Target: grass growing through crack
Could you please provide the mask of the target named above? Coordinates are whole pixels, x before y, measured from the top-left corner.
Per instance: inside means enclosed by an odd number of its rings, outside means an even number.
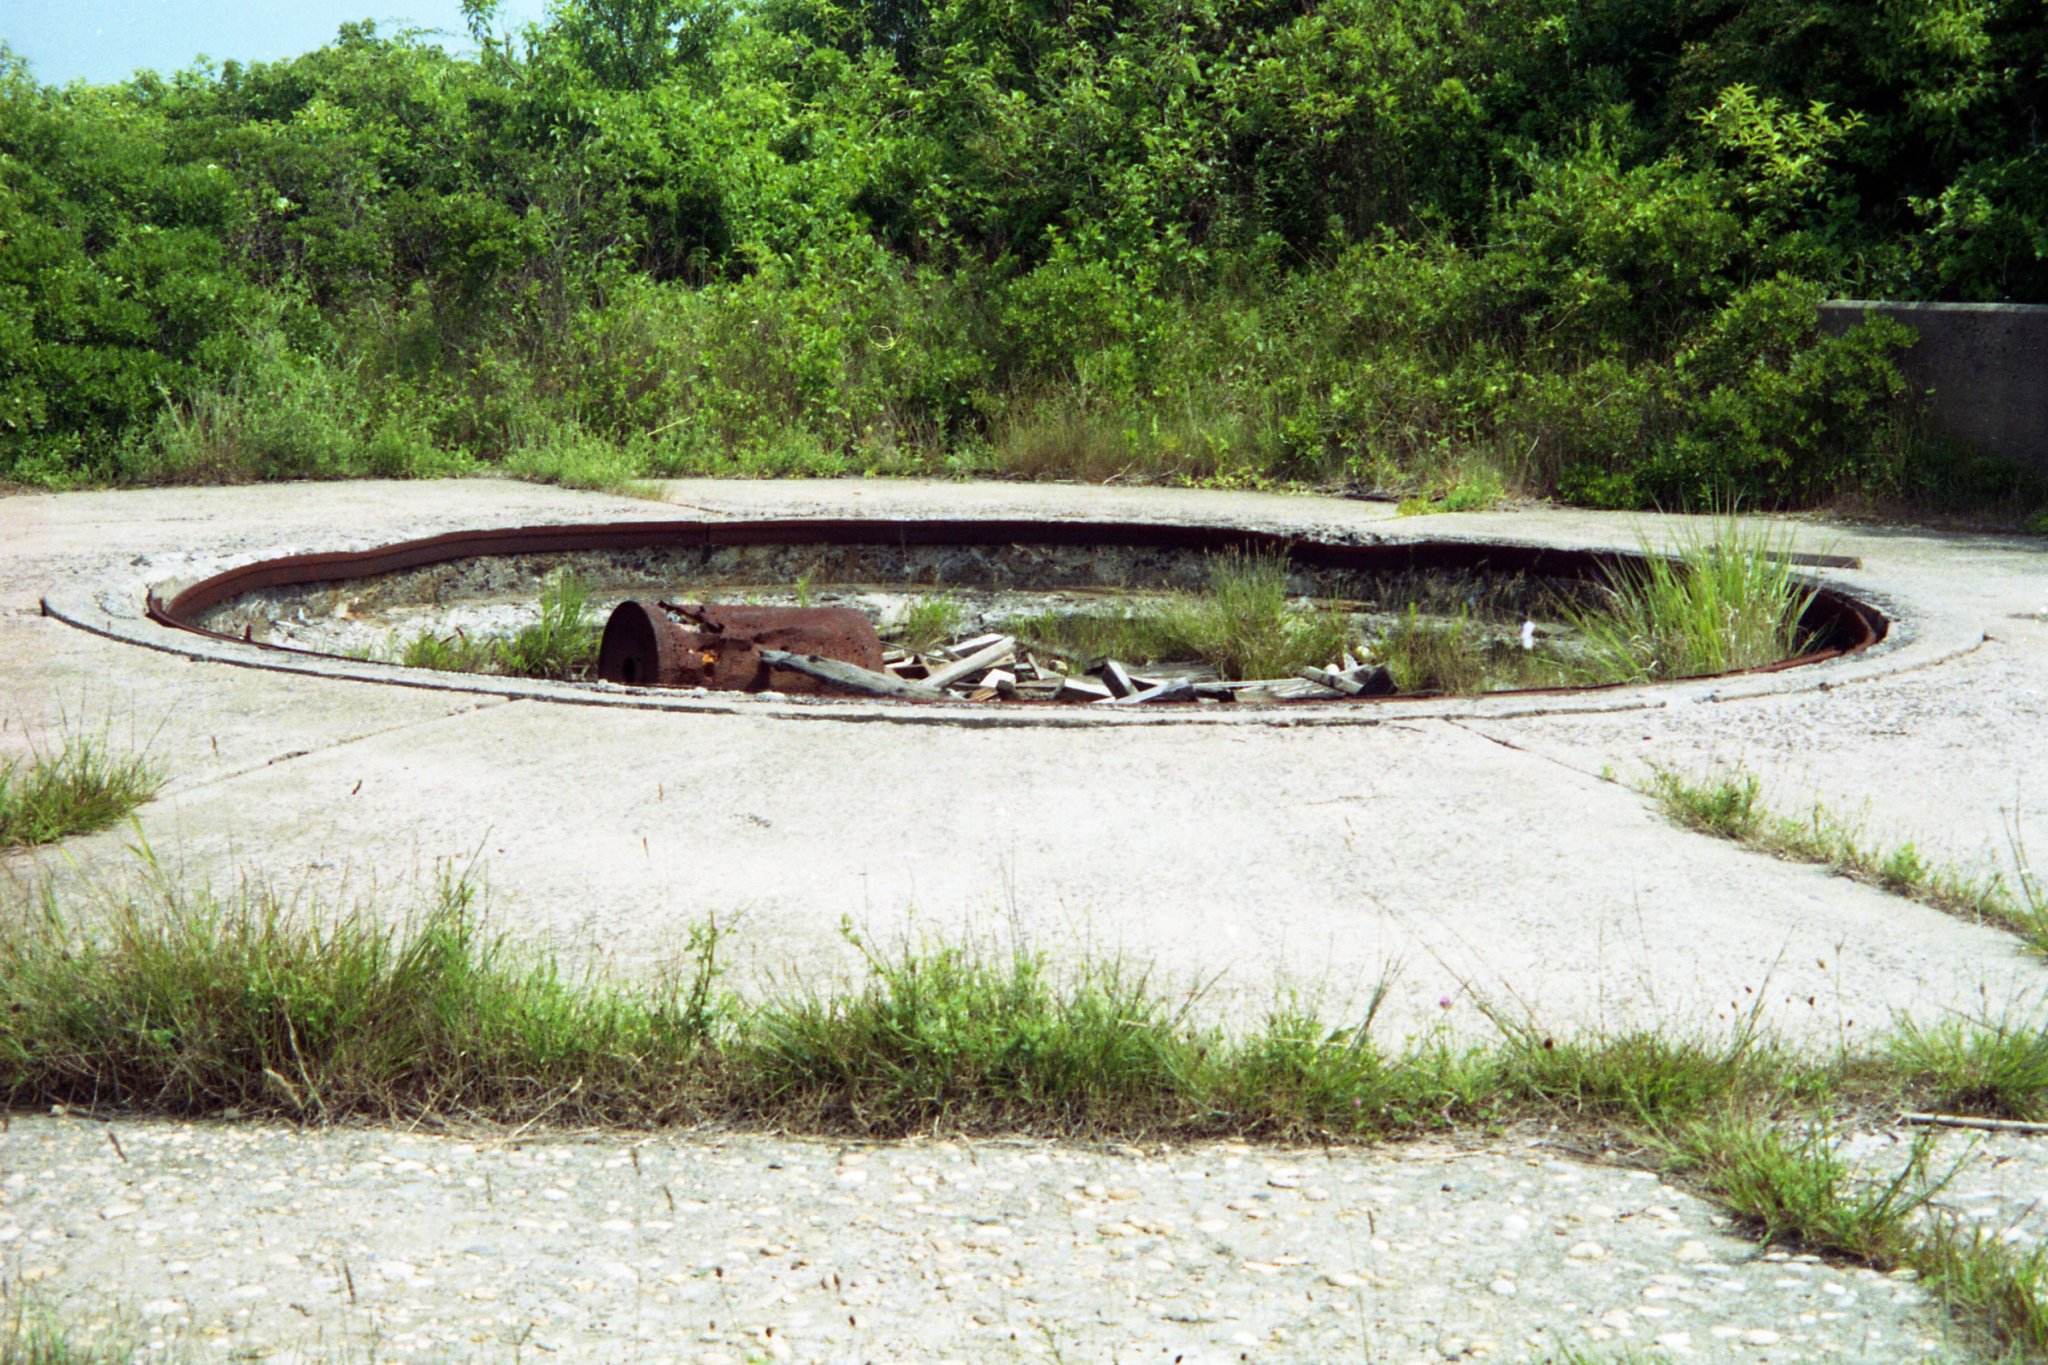
[[[1556,1037],[1508,1020],[1490,1047],[1427,1039],[1390,1052],[1373,1035],[1378,998],[1361,1019],[1334,1025],[1315,1010],[1286,1001],[1255,1027],[1230,1032],[1192,1021],[1191,1005],[1114,966],[1059,974],[1038,958],[941,949],[877,953],[848,933],[867,965],[853,988],[741,1001],[721,989],[717,926],[693,934],[683,972],[644,989],[568,979],[549,960],[520,952],[483,928],[471,882],[449,876],[412,920],[393,929],[357,917],[296,914],[258,891],[223,900],[160,884],[159,904],[116,903],[80,924],[51,891],[0,920],[0,1090],[9,1105],[201,1115],[234,1111],[314,1122],[409,1117],[529,1124],[736,1124],[785,1131],[882,1137],[924,1132],[1114,1138],[1370,1139],[1536,1119],[1679,1172],[1772,1239],[1884,1267],[1912,1266],[1976,1333],[2029,1359],[2048,1353],[2041,1261],[1926,1215],[1924,1168],[1880,1184],[1853,1179],[1821,1137],[1786,1138],[1769,1125],[1788,1114],[1916,1100],[2033,1113],[2048,1095],[2040,1042],[2018,1032],[1905,1036],[1886,1057],[1818,1059],[1784,1050],[1749,1027],[1717,1040],[1648,1032]],[[1993,1080],[1955,1086],[1970,1067]]]
[[[73,735],[53,753],[34,752],[26,759],[0,760],[0,851],[36,845],[111,825],[154,795],[163,782],[160,772],[144,755],[114,753],[104,738]]]
[[[1752,773],[1731,769],[1698,781],[1669,770],[1656,770],[1648,791],[1668,816],[1688,828],[1738,842],[1789,860],[1813,863],[1947,912],[1991,923],[2021,935],[2036,950],[2048,951],[2048,893],[2029,869],[2017,831],[2012,836],[2017,869],[2013,880],[1993,871],[1973,877],[1929,860],[1910,842],[1884,848],[1864,843],[1859,828],[1816,803],[1803,818],[1774,813],[1762,804],[1762,782]]]
[[[1303,667],[1333,664],[1346,651],[1351,633],[1347,616],[1334,608],[1297,605],[1288,595],[1288,565],[1284,556],[1229,552],[1210,558],[1204,591],[1145,602],[1123,613],[1094,612],[1050,613],[1010,620],[1003,626],[1026,645],[1076,659],[1112,658],[1139,665],[1169,660],[1202,660],[1230,679],[1290,678]]]
[[[443,637],[427,630],[404,644],[396,661],[406,666],[445,671],[481,672],[528,678],[573,679],[587,677],[595,667],[600,629],[591,611],[589,588],[567,570],[549,575],[540,594],[538,619],[504,638],[473,639],[461,633]]]
[[[1583,645],[1579,682],[1604,683],[1679,678],[1754,668],[1797,654],[1802,640],[1798,623],[1814,597],[1793,569],[1789,536],[1748,528],[1733,514],[1715,518],[1709,530],[1688,532],[1669,557],[1644,544],[1641,562],[1609,571],[1604,602],[1594,607],[1567,607],[1564,617]]]
[[[1988,1230],[1933,1210],[1932,1201],[1950,1176],[1929,1174],[1930,1141],[1918,1142],[1904,1166],[1887,1180],[1854,1178],[1820,1129],[1792,1138],[1751,1116],[1726,1117],[1690,1128],[1669,1144],[1673,1170],[1690,1177],[1764,1239],[1886,1269],[1912,1269],[1988,1356],[2013,1362],[2048,1359],[2048,1249],[2019,1251]]]

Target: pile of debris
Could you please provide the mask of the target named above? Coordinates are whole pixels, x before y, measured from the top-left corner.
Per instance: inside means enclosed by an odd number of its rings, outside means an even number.
[[[1326,668],[1307,668],[1294,678],[1226,681],[1207,665],[1160,664],[1134,669],[1115,659],[1072,661],[1034,652],[1009,634],[987,633],[927,650],[885,649],[866,613],[843,607],[760,607],[630,600],[614,609],[601,641],[598,672],[605,681],[630,685],[821,694],[858,694],[919,701],[1032,702],[1126,707],[1168,702],[1245,703],[1381,697],[1397,691],[1388,669],[1346,656]]]

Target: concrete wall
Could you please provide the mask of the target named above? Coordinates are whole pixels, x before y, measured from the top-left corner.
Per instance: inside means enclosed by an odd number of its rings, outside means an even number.
[[[1935,427],[1981,450],[2000,454],[2048,473],[2048,305],[1892,303],[1847,300],[1821,304],[1820,324],[1823,331],[1838,334],[1859,323],[1872,311],[1916,329],[1921,339],[1899,359],[1909,383],[1931,392],[1930,417]]]

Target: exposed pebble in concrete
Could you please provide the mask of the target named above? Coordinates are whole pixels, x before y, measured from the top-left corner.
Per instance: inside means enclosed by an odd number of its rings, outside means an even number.
[[[944,1360],[1233,1361],[1539,1359],[1553,1346],[1690,1361],[1926,1361],[1964,1358],[1919,1285],[1760,1248],[1732,1234],[1709,1206],[1642,1172],[1583,1165],[1527,1140],[1471,1152],[1434,1144],[1331,1154],[1222,1146],[1094,1152],[1034,1143],[857,1145],[741,1137],[454,1138],[392,1132],[17,1118],[0,1143],[0,1266],[7,1284],[81,1326],[119,1311],[150,1358],[197,1346],[200,1358],[548,1361]]]
[[[1989,1235],[2025,1251],[2048,1243],[2048,1137],[1951,1129],[1930,1130],[1898,1127],[1850,1134],[1837,1143],[1837,1153],[1853,1170],[1873,1178],[1888,1179],[1908,1162],[1917,1140],[1929,1142],[1926,1170],[1931,1179],[1944,1182],[1932,1201],[1931,1209],[1983,1229]]]

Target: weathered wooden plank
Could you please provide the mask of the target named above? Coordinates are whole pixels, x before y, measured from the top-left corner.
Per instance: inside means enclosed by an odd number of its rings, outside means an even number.
[[[951,700],[948,694],[926,683],[909,681],[840,661],[809,655],[765,648],[760,651],[761,659],[771,667],[789,669],[855,692],[909,700]]]
[[[994,642],[968,656],[944,667],[931,674],[925,681],[928,686],[941,687],[989,668],[1009,658],[1015,651],[1015,638],[1007,635],[997,637]]]
[[[1192,681],[1177,677],[1124,696],[1110,698],[1095,704],[1107,706],[1131,706],[1155,702],[1194,700],[1196,685]]]

